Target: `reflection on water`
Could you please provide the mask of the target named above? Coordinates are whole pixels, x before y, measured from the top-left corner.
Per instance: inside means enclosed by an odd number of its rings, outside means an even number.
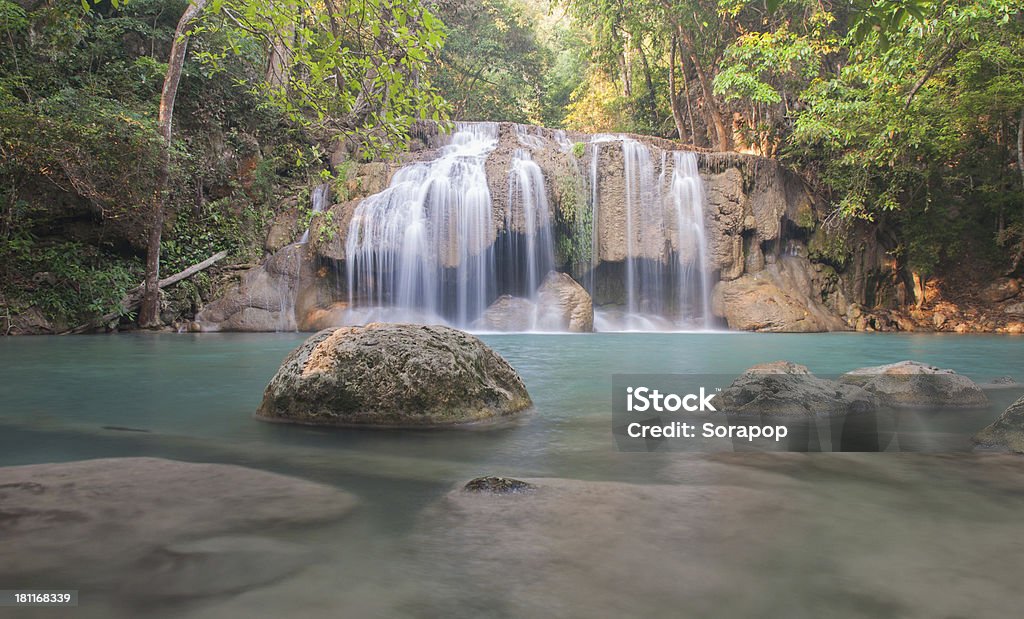
[[[194,461],[238,463],[335,485],[359,496],[362,505],[352,516],[324,527],[267,532],[242,531],[175,547],[176,556],[148,567],[175,595],[147,596],[145,574],[103,573],[99,566],[78,566],[95,573],[81,593],[77,617],[500,617],[571,616],[1001,617],[1017,615],[1024,544],[1019,515],[1024,507],[1024,458],[968,454],[886,454],[624,453],[616,451],[609,423],[612,373],[736,374],[754,363],[785,359],[805,364],[820,376],[909,358],[958,370],[979,381],[1021,372],[1024,351],[1014,338],[979,336],[677,334],[487,335],[482,337],[522,372],[537,409],[510,427],[459,431],[344,431],[264,424],[251,419],[267,381],[302,335],[137,335],[112,337],[0,339],[0,465],[114,456],[147,455]],[[961,445],[1020,394],[1013,389],[987,392],[994,403],[986,409],[908,416],[920,439]],[[458,483],[486,473],[537,479],[538,493],[517,498],[451,494]],[[239,567],[290,555],[299,547],[314,553],[317,560],[266,573],[241,591],[194,583],[238,580]],[[138,583],[135,595],[126,597],[117,582]],[[75,587],[67,579],[38,586]],[[60,609],[23,614],[56,617]]]

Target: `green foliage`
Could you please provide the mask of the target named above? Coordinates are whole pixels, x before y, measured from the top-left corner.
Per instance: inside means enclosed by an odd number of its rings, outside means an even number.
[[[824,225],[815,230],[808,243],[808,256],[813,260],[831,265],[838,269],[843,269],[848,263],[852,253],[849,245],[850,231],[850,224],[841,221],[828,225]]]
[[[117,311],[126,316],[127,310],[120,306],[121,299],[142,280],[142,261],[124,261],[93,246],[71,241],[44,243],[25,233],[17,233],[6,238],[0,246],[0,292],[9,311],[16,313],[35,307],[56,325],[67,327],[75,326],[95,316]]]
[[[556,233],[558,253],[562,261],[574,267],[590,266],[592,258],[593,213],[586,196],[581,176],[576,172],[555,177],[555,192],[557,208]]]
[[[318,216],[317,221],[317,228],[316,232],[318,239],[321,244],[325,244],[334,240],[337,230],[334,220],[334,211],[325,211]]]
[[[464,1],[443,1],[438,3],[439,16],[444,21],[447,39],[431,78],[451,104],[455,118],[469,120],[501,120],[519,122],[539,121],[541,102],[541,87],[540,80],[549,59],[523,9],[515,0],[470,0]]]
[[[355,141],[366,156],[384,155],[405,144],[412,122],[419,117],[443,121],[447,111],[446,101],[434,90],[424,75],[444,43],[443,24],[420,0],[360,0],[332,4],[324,10],[313,10],[302,0],[211,0],[193,34],[218,41],[195,55],[209,74],[219,74],[231,58],[255,54],[270,46],[288,58],[289,68],[280,80],[267,79],[244,83],[262,103],[284,113],[292,123],[332,133],[339,139]]]
[[[1023,200],[1013,166],[1017,117],[1024,105],[1024,15],[1019,4],[997,0],[982,0],[933,6],[931,13],[895,18],[880,32],[866,34],[856,29],[847,43],[851,60],[832,76],[816,79],[803,94],[807,108],[798,115],[789,156],[798,162],[821,161],[821,178],[836,190],[838,207],[845,218],[885,219],[900,227],[902,242],[900,258],[912,269],[925,275],[932,273],[941,259],[957,256],[966,224],[992,231],[1004,216],[1012,222],[1021,216],[1019,207],[1009,211],[1010,204]]]
[[[262,257],[262,236],[272,214],[268,209],[261,209],[250,204],[240,205],[233,203],[229,197],[207,203],[197,208],[181,210],[174,218],[173,232],[162,240],[161,255],[165,274],[172,274],[204,260],[217,252],[226,250],[238,261],[256,261]]]

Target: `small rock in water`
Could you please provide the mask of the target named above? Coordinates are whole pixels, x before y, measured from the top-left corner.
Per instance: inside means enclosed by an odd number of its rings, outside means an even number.
[[[464,486],[464,490],[468,492],[499,494],[512,494],[536,490],[535,486],[524,481],[508,478],[491,476],[477,478],[470,481]]]

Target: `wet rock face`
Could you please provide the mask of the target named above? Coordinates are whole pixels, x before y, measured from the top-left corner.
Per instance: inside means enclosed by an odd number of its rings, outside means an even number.
[[[356,498],[342,490],[307,481],[232,465],[190,463],[154,458],[116,458],[0,468],[0,579],[16,587],[51,580],[55,571],[75,574],[75,583],[123,583],[126,595],[198,595],[235,590],[277,578],[312,562],[311,552],[265,537],[269,528],[279,530],[335,520],[348,514],[356,505]],[[226,567],[224,581],[198,583],[195,576],[211,566]]]
[[[987,406],[988,399],[983,390],[970,379],[949,369],[941,369],[918,362],[909,360],[891,364],[857,369],[841,376],[839,380],[844,384],[860,386],[877,396],[883,405],[905,407],[972,408]]]
[[[563,330],[571,332],[593,332],[594,313],[591,297],[583,287],[565,273],[550,272],[539,289],[538,300],[538,321],[540,328],[548,330]]]
[[[730,281],[720,281],[715,287],[712,294],[712,312],[725,319],[730,328],[738,330],[780,332],[814,332],[844,330],[848,328],[844,321],[828,308],[815,299],[815,292],[821,288],[816,274],[805,259],[794,257],[783,257],[756,274],[749,274]]]
[[[1006,449],[1018,453],[1024,454],[1024,397],[1021,397],[1008,407],[998,419],[975,435],[972,440],[981,446]]]
[[[220,298],[204,307],[194,318],[201,331],[248,331],[259,332],[296,330],[295,301],[300,292],[300,286],[314,285],[316,281],[312,271],[312,264],[304,245],[292,244],[277,252],[263,264],[244,273],[240,281]]]
[[[451,425],[493,419],[519,412],[533,405],[521,379],[505,360],[475,337],[458,330],[441,326],[372,323],[362,327],[346,327],[324,330],[313,336],[288,356],[266,389],[256,417],[267,420],[317,425],[403,427]]]
[[[715,404],[721,412],[783,416],[830,416],[854,413],[874,413],[878,404],[876,397],[862,388],[816,377],[805,366],[785,361],[780,361],[752,366],[715,398]]]

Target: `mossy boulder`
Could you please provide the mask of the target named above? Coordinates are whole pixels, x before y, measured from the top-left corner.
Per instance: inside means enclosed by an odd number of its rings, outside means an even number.
[[[532,402],[519,375],[503,358],[474,336],[450,327],[403,324],[372,323],[365,326],[328,329],[315,334],[289,355],[267,387],[256,417],[265,420],[317,425],[400,427],[441,426],[489,420],[517,413],[531,406]]]

